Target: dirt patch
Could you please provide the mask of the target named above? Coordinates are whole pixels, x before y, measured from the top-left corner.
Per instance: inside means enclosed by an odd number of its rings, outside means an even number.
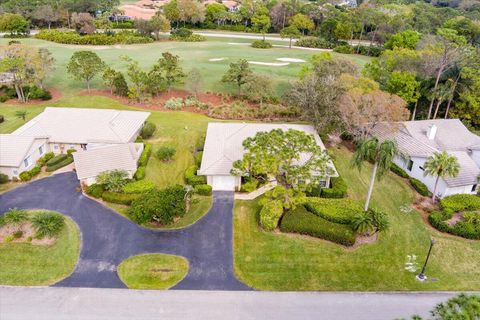
[[[39,105],[48,103],[52,103],[58,101],[63,95],[61,91],[57,89],[53,88],[48,88],[49,92],[51,93],[52,99],[48,100],[30,100],[26,103],[21,102],[17,99],[10,99],[3,103],[7,104],[14,105],[26,106]]]
[[[366,244],[370,244],[375,243],[378,239],[378,233],[374,233],[373,235],[357,235],[356,238],[355,243],[352,248],[356,248],[362,245]]]
[[[463,214],[462,212],[458,212],[454,214],[453,214],[452,218],[451,218],[446,221],[445,221],[449,226],[453,226],[458,222],[463,220]]]
[[[19,226],[18,227],[10,224],[0,227],[0,243],[4,243],[8,242],[13,243],[29,243],[33,245],[42,246],[48,246],[52,245],[56,242],[57,238],[46,237],[39,239],[35,238],[36,233],[31,223],[27,222]],[[22,233],[21,237],[15,238],[14,237],[11,241],[7,241],[8,237],[13,236],[14,233],[19,231],[23,232]]]

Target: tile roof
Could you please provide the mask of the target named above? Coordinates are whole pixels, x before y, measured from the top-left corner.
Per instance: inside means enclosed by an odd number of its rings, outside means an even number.
[[[39,147],[46,142],[46,137],[21,136],[17,136],[9,134],[0,134],[0,166],[11,167],[18,167],[24,159],[29,152],[29,151]]]
[[[127,111],[108,109],[61,108],[57,108],[47,107],[42,113],[15,131],[14,130],[13,135],[31,136],[49,136],[50,142],[63,143],[88,143],[92,142],[113,143],[124,143],[129,142],[134,135],[142,126],[150,114],[149,112]]]

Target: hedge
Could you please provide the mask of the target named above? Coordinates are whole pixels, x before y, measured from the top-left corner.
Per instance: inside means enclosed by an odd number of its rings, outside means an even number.
[[[136,180],[140,180],[144,179],[146,175],[145,170],[146,169],[145,166],[139,166],[137,169],[137,170],[134,175],[134,177]]]
[[[138,165],[141,166],[146,167],[147,164],[151,155],[152,150],[152,146],[149,144],[144,144],[144,149],[140,157],[139,156]]]
[[[37,165],[42,166],[44,166],[47,162],[53,158],[54,158],[55,154],[53,152],[50,152],[46,153],[41,157],[37,160]]]
[[[137,33],[130,31],[123,31],[110,35],[97,33],[88,35],[81,35],[75,32],[65,32],[57,30],[41,30],[35,37],[39,39],[65,44],[80,45],[103,45],[126,44],[131,44],[148,43],[153,42],[153,39],[148,37],[142,36]]]
[[[444,221],[449,219],[452,215],[444,212],[440,212],[436,211],[429,215],[428,220],[432,226],[440,231],[449,233],[455,235],[470,239],[480,239],[480,224],[476,224],[469,223],[462,221],[457,222],[455,225],[451,226]]]
[[[354,200],[348,199],[330,199],[312,198],[308,198],[305,204],[305,208],[309,211],[318,216],[322,218],[335,223],[344,224],[350,224],[353,217],[358,213],[363,211],[363,207],[362,202]]]
[[[475,195],[465,194],[458,194],[443,198],[440,202],[441,208],[445,211],[455,212],[476,210],[480,209],[480,197]]]
[[[195,193],[200,194],[198,195],[210,196],[212,193],[212,187],[209,185],[205,184],[201,184],[199,185],[195,185],[194,188]]]
[[[338,45],[340,46],[336,46],[333,50],[334,52],[346,54],[353,54],[354,52],[354,48],[352,46],[348,45]]]
[[[41,171],[41,167],[40,166],[36,166],[31,169],[31,170],[20,173],[19,177],[21,181],[27,181],[31,180],[34,176],[38,175]]]
[[[262,208],[260,212],[260,223],[263,229],[267,231],[272,231],[279,225],[279,221],[283,214],[283,203],[279,200],[275,200],[266,203]]]
[[[172,35],[168,38],[171,40],[175,41],[192,42],[202,42],[208,40],[204,36],[196,34],[193,34],[189,36],[182,36]]]
[[[255,48],[266,49],[272,48],[272,44],[264,40],[255,40],[251,45],[251,47]]]
[[[1,173],[0,174],[0,184],[6,183],[10,180],[9,179],[8,175]]]
[[[105,190],[104,189],[103,185],[99,184],[93,184],[89,186],[88,185],[85,191],[87,195],[89,195],[95,198],[101,198]]]
[[[409,176],[406,172],[406,171],[402,169],[402,168],[397,165],[393,163],[392,162],[390,169],[392,172],[399,176],[403,178],[409,178]]]
[[[104,193],[103,191],[102,198],[103,200],[108,202],[126,205],[130,205],[133,201],[141,197],[141,194],[132,194],[118,193],[109,191],[105,191]]]
[[[425,196],[429,196],[429,191],[426,185],[419,180],[414,178],[409,178],[409,181],[411,185],[420,195]]]
[[[304,206],[298,206],[295,210],[287,212],[282,219],[280,227],[281,231],[308,235],[323,239],[346,246],[352,246],[355,242],[355,234],[351,228],[345,225],[331,222],[315,215],[307,211]]]
[[[73,162],[73,157],[69,157],[67,156],[63,161],[56,163],[58,164],[52,165],[47,165],[46,171],[49,172],[55,171],[59,169],[68,165]]]
[[[48,166],[52,166],[65,160],[69,157],[68,156],[67,154],[58,154],[46,162],[47,167]]]
[[[344,179],[340,176],[338,177],[333,177],[330,179],[331,187],[329,188],[322,188],[318,185],[313,188],[306,194],[311,197],[332,198],[345,198],[347,195],[348,187]]]
[[[140,181],[136,181],[128,183],[123,187],[123,192],[129,194],[135,194],[144,193],[149,191],[155,188],[155,183],[151,181],[147,180],[138,180]]]
[[[195,160],[196,165],[199,167],[201,166],[201,163],[203,155],[203,151],[200,151],[196,153],[194,158]]]
[[[198,169],[199,168],[195,165],[191,165],[193,166],[188,167],[185,172],[184,175],[185,182],[189,185],[195,186],[198,185],[205,184],[207,179],[203,176],[197,176],[196,173]]]

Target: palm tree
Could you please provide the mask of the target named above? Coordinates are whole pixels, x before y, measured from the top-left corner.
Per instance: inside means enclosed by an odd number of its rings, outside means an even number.
[[[360,234],[368,235],[369,234],[373,231],[374,227],[374,222],[372,218],[372,216],[370,212],[364,211],[365,212],[360,212],[354,216],[353,217],[351,221],[351,225],[353,230]]]
[[[392,163],[394,157],[397,153],[396,143],[390,140],[386,140],[381,143],[377,138],[373,137],[365,140],[360,141],[352,159],[352,165],[358,167],[359,171],[360,171],[365,161],[372,162],[374,165],[364,210],[368,211],[370,201],[373,190],[375,179],[381,179],[384,174],[388,172]]]
[[[432,197],[432,201],[434,201],[437,193],[438,183],[440,178],[451,177],[455,177],[459,174],[460,166],[456,157],[447,153],[446,150],[442,152],[435,152],[432,156],[428,158],[424,165],[424,175],[437,176]]]

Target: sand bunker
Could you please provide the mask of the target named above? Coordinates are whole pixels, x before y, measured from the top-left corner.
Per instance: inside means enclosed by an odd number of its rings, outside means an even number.
[[[275,60],[285,62],[291,62],[302,63],[306,62],[305,60],[296,58],[278,58]]]
[[[265,62],[252,61],[248,61],[249,64],[259,65],[270,66],[280,67],[281,66],[286,66],[290,64],[289,62],[275,62],[271,63]]]
[[[212,58],[207,61],[213,62],[222,61],[228,59],[226,58],[223,57],[219,58]]]

